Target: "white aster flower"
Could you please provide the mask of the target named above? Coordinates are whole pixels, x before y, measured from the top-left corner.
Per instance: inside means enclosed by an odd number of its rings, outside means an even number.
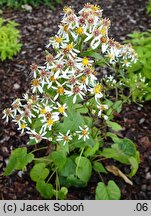
[[[48,117],[45,119],[41,120],[41,121],[43,124],[41,130],[41,131],[45,131],[44,132],[48,129],[49,130],[51,130],[53,125],[55,124],[55,122],[59,120],[59,116],[57,115],[51,115],[51,113],[49,119]]]
[[[60,84],[60,83],[56,81],[57,87],[53,86],[51,87],[56,90],[56,94],[53,100],[55,101],[59,96],[59,95],[63,95],[66,91],[65,92],[64,84],[67,82],[65,82],[62,84]]]
[[[65,135],[60,132],[59,131],[59,135],[58,135],[56,140],[59,141],[64,141],[63,145],[64,145],[71,140],[72,140],[72,136],[70,135],[68,134],[70,134],[70,130],[69,129]]]
[[[85,94],[82,90],[82,86],[80,86],[74,85],[76,86],[71,85],[69,86],[68,84],[68,87],[72,88],[71,89],[69,92],[67,89],[65,94],[69,96],[72,96],[73,94],[73,103],[75,103],[77,99],[77,95],[78,97],[79,95],[82,100],[84,95],[85,97]]]
[[[25,120],[21,120],[23,121],[19,121],[18,124],[18,129],[16,130],[21,130],[21,134],[24,133],[25,130],[30,130],[30,129],[27,124]]]
[[[3,114],[4,114],[2,118],[2,119],[6,119],[6,123],[7,122],[9,121],[9,117],[13,117],[12,114],[12,109],[8,108],[7,108],[3,110]]]
[[[40,79],[34,79],[32,82],[32,90],[34,94],[37,90],[41,93],[43,93],[42,83],[41,83]]]
[[[17,98],[11,105],[13,109],[14,110],[12,110],[14,115],[18,114],[17,113],[17,112],[21,113],[22,112],[21,109],[22,103],[21,105],[20,99]]]
[[[103,115],[104,120],[108,121],[106,120],[108,120],[108,116],[107,115]]]
[[[83,129],[80,125],[79,127],[80,131],[76,131],[76,132],[78,135],[79,136],[78,139],[82,139],[83,138],[85,142],[87,138],[88,140],[89,138],[89,129],[86,125]]]
[[[50,136],[50,138],[48,138],[44,136],[48,133],[45,131],[46,132],[39,131],[38,133],[34,130],[36,129],[32,130],[31,130],[26,133],[29,134],[30,134],[30,139],[34,140],[32,139],[34,139],[36,143],[38,143],[42,141],[42,139],[45,139],[51,141],[52,140]]]
[[[98,104],[97,107],[99,109],[98,116],[101,116],[102,112],[103,111],[107,109],[108,109],[108,105],[102,104]]]
[[[65,116],[66,117],[67,117],[66,110],[68,107],[66,103],[62,105],[58,102],[57,101],[57,106],[59,107],[54,107],[54,109],[58,110],[59,114],[61,114]]]
[[[32,110],[27,109],[26,108],[22,114],[25,118],[27,118],[30,123],[32,123],[32,118],[33,118],[37,117],[30,111]]]
[[[98,99],[103,97],[102,90],[102,85],[100,84],[96,84],[94,87],[89,89],[90,92],[95,95],[95,99],[97,103],[98,101]]]

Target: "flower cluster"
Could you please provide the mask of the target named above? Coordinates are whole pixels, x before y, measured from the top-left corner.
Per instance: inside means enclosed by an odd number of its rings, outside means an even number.
[[[46,62],[44,66],[40,66],[33,64],[31,68],[33,76],[32,85],[32,95],[25,94],[23,99],[16,99],[12,104],[12,108],[5,109],[3,118],[5,118],[7,122],[9,117],[12,117],[14,122],[18,125],[18,129],[23,133],[26,129],[28,134],[30,135],[30,139],[34,139],[36,143],[40,142],[43,139],[52,140],[56,142],[63,142],[64,145],[72,140],[75,135],[78,141],[80,139],[85,141],[90,138],[91,130],[86,124],[79,125],[79,130],[70,133],[70,124],[68,130],[63,134],[60,130],[56,133],[54,128],[59,122],[63,122],[65,118],[68,118],[68,104],[66,101],[70,98],[72,98],[73,107],[75,103],[82,103],[83,101],[93,97],[98,119],[103,116],[106,121],[107,117],[103,112],[109,107],[103,103],[103,98],[105,93],[102,84],[98,82],[94,65],[95,65],[95,59],[87,55],[83,55],[84,51],[96,50],[107,59],[110,64],[114,64],[119,61],[124,66],[129,66],[131,62],[136,62],[136,55],[133,49],[129,46],[123,46],[108,37],[108,30],[110,26],[110,20],[102,18],[102,10],[97,5],[86,4],[77,17],[71,7],[64,7],[64,15],[59,28],[58,34],[50,38],[50,42],[47,47],[48,48],[51,46],[56,50],[56,56],[48,53],[46,57]]]

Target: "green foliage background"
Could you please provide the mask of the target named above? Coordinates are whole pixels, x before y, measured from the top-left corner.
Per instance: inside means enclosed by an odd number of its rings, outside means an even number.
[[[138,101],[147,100],[145,101],[151,100],[151,30],[149,30],[145,32],[135,32],[131,34],[128,35],[131,39],[126,42],[130,42],[133,46],[138,55],[138,59],[137,63],[128,68],[128,83],[130,88],[134,88],[138,90],[137,91],[135,90],[132,95],[133,101],[140,100]],[[141,78],[145,77],[145,82],[143,82],[142,83]],[[135,83],[137,83],[137,86],[135,86]]]
[[[17,23],[13,21],[9,21],[7,22],[2,18],[0,18],[0,59],[3,61],[7,58],[11,59],[12,57],[13,56],[17,54],[20,50],[22,45],[19,42],[20,36],[21,38],[19,30],[15,29],[17,28],[15,27],[19,25]]]
[[[17,8],[22,6],[20,5],[28,4],[32,6],[35,6],[36,7],[40,5],[45,5],[51,7],[53,10],[56,4],[58,4],[62,3],[62,0],[1,0],[0,2],[0,6],[16,7]]]

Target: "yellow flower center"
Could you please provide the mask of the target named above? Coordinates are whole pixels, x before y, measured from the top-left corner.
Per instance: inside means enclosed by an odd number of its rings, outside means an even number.
[[[40,110],[41,115],[42,114],[45,114],[46,112],[46,110],[44,108]]]
[[[102,35],[106,35],[106,28],[104,27],[103,26],[101,30],[100,28],[100,32]]]
[[[54,124],[53,118],[52,120],[51,118],[47,120],[47,125],[50,126]]]
[[[98,5],[92,5],[92,9],[93,11],[97,11],[101,9],[100,8]]]
[[[62,37],[57,37],[55,38],[56,42],[61,43],[63,41]]]
[[[107,37],[106,36],[102,36],[100,40],[102,44],[103,43],[106,43],[107,41]]]
[[[69,140],[69,138],[66,134],[63,139],[65,139],[63,140],[68,142]]]
[[[74,45],[72,44],[68,44],[67,47],[67,48],[70,52],[74,47]]]
[[[88,58],[84,57],[86,58],[83,58],[82,63],[84,66],[87,66],[89,62]]]
[[[65,6],[63,10],[65,14],[69,14],[73,12],[72,8],[70,7]]]
[[[106,110],[105,106],[104,105],[100,105],[99,109],[103,111]]]
[[[21,129],[25,129],[26,128],[26,124],[22,123],[21,125]]]
[[[64,92],[64,88],[62,87],[58,87],[57,92],[59,94],[63,94]]]
[[[84,83],[86,82],[86,76],[82,76],[81,78],[81,82]]]
[[[33,87],[34,86],[38,86],[39,84],[39,80],[38,79],[34,79],[32,82]]]
[[[114,58],[115,58],[113,54],[109,53],[111,54],[109,54],[106,56],[112,60],[114,60]]]
[[[98,86],[97,84],[94,88],[94,92],[95,94],[99,94],[101,92],[102,88],[102,86],[98,84]]]
[[[66,109],[62,106],[58,108],[59,113],[62,113],[60,114],[64,113],[65,110]]]
[[[85,129],[83,130],[82,131],[82,135],[85,136],[88,134],[87,130]]]
[[[76,33],[79,35],[83,34],[84,32],[82,27],[80,27],[76,29]]]
[[[63,29],[64,29],[64,32],[68,32],[68,25],[65,25]]]
[[[50,79],[51,81],[55,81],[56,80],[54,76],[51,76]]]

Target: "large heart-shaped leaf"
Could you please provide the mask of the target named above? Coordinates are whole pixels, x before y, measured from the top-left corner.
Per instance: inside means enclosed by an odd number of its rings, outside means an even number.
[[[89,182],[88,181],[91,175],[92,170],[92,166],[90,160],[85,157],[79,157],[81,156],[77,157],[75,160],[76,165],[77,164],[76,170],[76,174],[78,177],[80,179],[85,182]]]
[[[96,200],[119,200],[121,196],[121,193],[119,188],[114,181],[111,180],[109,181],[107,187],[104,183],[100,182],[99,182],[96,188],[96,192],[95,197]]]
[[[31,162],[34,158],[34,155],[31,153],[27,153],[27,148],[23,147],[25,148],[20,148],[13,150],[11,156],[10,156],[8,164],[4,172],[5,177],[6,176],[9,175],[15,170],[24,170],[26,168],[27,164]]]

